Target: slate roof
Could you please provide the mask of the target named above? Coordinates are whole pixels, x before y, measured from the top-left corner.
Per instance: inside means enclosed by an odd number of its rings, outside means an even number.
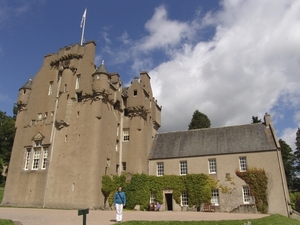
[[[25,89],[30,89],[31,91],[32,87],[32,83],[33,83],[32,79],[30,79],[18,90]]]
[[[277,149],[271,130],[271,129],[261,122],[256,124],[250,124],[217,128],[212,128],[183,131],[163,133],[160,133],[155,136],[149,159],[158,159],[175,158],[199,156],[241,153],[263,151],[269,151]]]

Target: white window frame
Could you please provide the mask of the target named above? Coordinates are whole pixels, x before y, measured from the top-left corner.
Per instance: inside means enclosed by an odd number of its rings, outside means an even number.
[[[248,186],[243,186],[243,190],[242,188],[243,194],[243,203],[246,204],[250,204],[251,197],[250,194],[250,187]]]
[[[188,193],[185,191],[183,191],[181,195],[181,206],[188,206]]]
[[[53,82],[52,80],[49,84],[48,95],[52,95],[53,89]]]
[[[239,157],[240,172],[244,172],[247,171],[247,159],[244,155],[243,157]]]
[[[187,161],[180,161],[180,175],[187,175],[188,173]]]
[[[28,170],[30,168],[31,154],[31,148],[26,148],[26,150],[25,155],[26,153],[25,157],[25,161],[24,170]]]
[[[216,159],[210,159],[208,160],[209,174],[216,174],[217,172],[217,170]]]
[[[42,169],[46,169],[47,168],[48,156],[49,151],[48,148],[44,148],[43,151],[42,167]]]
[[[79,89],[80,85],[80,83],[81,75],[77,75],[76,78],[76,80],[75,89]]]
[[[214,189],[213,188],[212,193],[211,203],[215,205],[215,206],[219,206],[219,190],[218,189]]]
[[[163,176],[164,174],[164,162],[157,162],[157,176]]]
[[[129,142],[130,138],[130,132],[129,128],[124,128],[123,131],[123,142]]]
[[[156,203],[156,192],[151,191],[150,196],[150,203]]]
[[[34,148],[33,151],[33,159],[32,166],[32,170],[38,170],[39,168],[41,153],[41,148]]]

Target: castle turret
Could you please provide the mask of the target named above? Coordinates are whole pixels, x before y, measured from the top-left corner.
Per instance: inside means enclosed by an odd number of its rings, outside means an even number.
[[[104,64],[104,60],[102,63],[96,70],[92,75],[93,78],[92,89],[94,93],[100,93],[107,92],[109,91],[110,81],[109,83],[110,77],[110,76]]]
[[[19,111],[26,110],[26,106],[27,106],[31,90],[33,81],[31,80],[33,79],[29,79],[19,90],[18,100],[17,103],[18,109]]]

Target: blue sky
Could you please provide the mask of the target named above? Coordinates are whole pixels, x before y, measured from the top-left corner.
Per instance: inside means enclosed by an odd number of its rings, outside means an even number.
[[[80,42],[81,34],[80,22],[85,8],[87,8],[87,14],[85,32],[85,41],[94,40],[97,45],[95,62],[98,67],[103,59],[109,72],[119,72],[125,86],[144,69],[149,73],[155,98],[162,107],[162,123],[161,132],[187,129],[193,113],[197,109],[209,117],[213,127],[236,125],[250,123],[253,115],[262,119],[266,112],[270,113],[279,138],[284,139],[294,150],[295,134],[300,124],[300,50],[300,0],[226,0],[222,1],[212,0],[188,0],[184,1],[174,0],[147,0],[67,1],[33,0],[0,0],[0,110],[12,115],[13,104],[17,101],[18,90],[30,77],[34,77],[42,65],[44,56],[53,52],[58,52],[59,48]]]

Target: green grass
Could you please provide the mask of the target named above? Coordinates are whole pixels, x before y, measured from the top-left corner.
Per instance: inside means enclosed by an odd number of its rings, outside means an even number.
[[[4,187],[0,187],[0,204],[2,201],[4,191]]]
[[[4,220],[0,219],[0,225],[14,225],[14,223],[10,220]]]
[[[0,219],[0,225],[13,225],[14,223],[10,220],[6,220]],[[0,187],[0,204],[2,201],[4,191],[4,187]]]
[[[292,219],[279,215],[273,215],[259,219],[247,220],[230,220],[224,221],[226,220],[220,221],[194,221],[190,222],[178,221],[131,221],[120,223],[123,225],[175,225],[243,225],[249,221],[251,222],[251,225],[300,225],[300,221],[299,221]]]

